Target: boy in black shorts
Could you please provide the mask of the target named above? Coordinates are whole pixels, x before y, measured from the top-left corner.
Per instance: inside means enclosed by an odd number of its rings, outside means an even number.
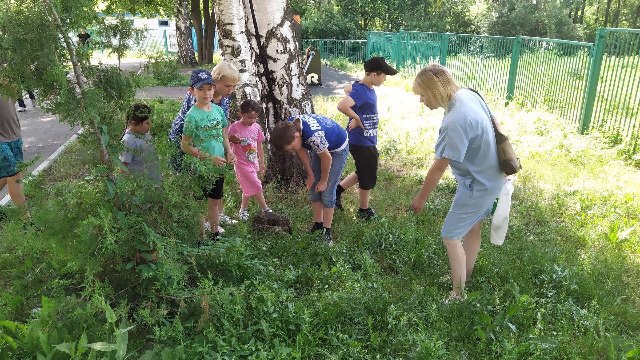
[[[358,217],[369,220],[376,216],[375,212],[369,206],[370,191],[375,187],[377,179],[378,159],[377,142],[378,120],[377,97],[373,87],[380,86],[386,79],[386,75],[397,75],[397,70],[387,64],[383,57],[373,57],[364,63],[365,74],[363,78],[346,87],[347,96],[340,100],[337,105],[338,110],[349,117],[347,128],[349,139],[350,152],[354,159],[356,171],[341,181],[336,190],[336,207],[342,211],[341,196],[344,191],[357,183],[359,187],[359,204]]]

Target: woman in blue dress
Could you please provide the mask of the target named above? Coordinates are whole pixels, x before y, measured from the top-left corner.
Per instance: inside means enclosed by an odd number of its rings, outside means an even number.
[[[418,193],[412,201],[412,208],[416,213],[422,211],[426,201],[447,168],[450,167],[457,183],[457,189],[450,209],[444,221],[441,234],[448,256],[451,269],[452,289],[449,299],[463,299],[465,283],[470,279],[480,247],[481,239],[481,221],[490,214],[493,202],[500,192],[504,182],[504,175],[499,166],[494,132],[488,108],[479,95],[472,91],[458,86],[447,69],[439,64],[431,64],[420,71],[414,80],[413,91],[420,96],[420,101],[430,109],[445,108],[445,113],[435,147],[435,158]]]

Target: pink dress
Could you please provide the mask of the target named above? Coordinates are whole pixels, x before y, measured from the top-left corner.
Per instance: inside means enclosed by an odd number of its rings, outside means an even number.
[[[228,135],[237,135],[241,140],[239,144],[231,144],[232,150],[236,157],[237,161],[234,167],[237,179],[242,189],[244,196],[252,196],[262,192],[262,185],[258,175],[259,166],[258,151],[258,146],[262,146],[265,138],[264,134],[259,124],[255,123],[250,126],[245,126],[241,121],[237,121],[229,126]]]

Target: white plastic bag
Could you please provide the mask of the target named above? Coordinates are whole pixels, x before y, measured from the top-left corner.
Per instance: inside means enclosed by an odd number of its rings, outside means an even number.
[[[511,199],[514,188],[513,187],[513,178],[510,176],[505,178],[505,182],[501,191],[495,211],[492,218],[490,240],[493,245],[503,245],[508,227]]]

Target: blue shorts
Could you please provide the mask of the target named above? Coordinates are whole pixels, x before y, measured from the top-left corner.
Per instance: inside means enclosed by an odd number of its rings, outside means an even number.
[[[324,208],[334,208],[336,201],[336,189],[338,184],[349,153],[349,146],[347,146],[343,149],[335,152],[330,152],[332,159],[331,167],[330,168],[326,190],[322,192],[316,192],[315,188],[321,176],[321,161],[319,157],[316,153],[310,152],[311,165],[315,180],[309,192],[309,197],[312,202],[322,202]]]
[[[15,176],[19,173],[18,165],[23,162],[23,153],[22,149],[23,145],[23,142],[21,138],[10,142],[0,142],[0,179],[3,178]]]

